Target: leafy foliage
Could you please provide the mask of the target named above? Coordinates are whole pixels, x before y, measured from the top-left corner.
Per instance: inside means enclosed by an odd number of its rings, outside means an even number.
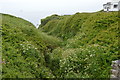
[[[48,36],[44,33],[40,32],[29,22],[25,20],[21,19],[20,18],[5,14],[2,14],[2,44],[3,44],[2,48],[3,48],[2,50],[3,54],[2,52],[3,57],[2,58],[5,63],[3,65],[3,78],[49,78],[54,77],[54,76],[49,68],[46,67],[46,65],[44,55],[46,52],[50,52],[50,50],[58,46],[61,41],[58,39],[51,36]]]
[[[41,20],[41,24],[39,28],[40,29],[36,29],[33,24],[27,21],[20,18],[5,14],[2,14],[2,23],[3,21],[2,28],[2,45],[3,43],[2,50],[3,54],[2,52],[3,58],[2,56],[3,66],[3,78],[109,78],[110,76],[111,63],[113,60],[120,59],[120,56],[118,52],[119,50],[118,40],[119,36],[118,23],[119,18],[118,16],[118,12],[110,12],[108,13],[100,11],[101,12],[91,13],[77,13],[73,15],[65,15],[61,16],[57,15],[53,15]]]
[[[75,15],[67,16],[60,16],[65,18],[61,19],[62,20],[52,20],[50,21],[42,27],[38,28],[41,30],[41,29],[46,32],[50,35],[56,36],[61,38],[64,40],[63,44],[64,44],[62,48],[60,48],[54,49],[52,53],[50,54],[49,55],[49,61],[54,61],[54,64],[56,64],[56,67],[55,65],[53,70],[52,68],[53,73],[57,75],[57,77],[74,78],[108,78],[110,77],[111,61],[118,59],[120,59],[119,52],[118,54],[119,49],[118,44],[119,33],[118,26],[119,17],[118,16],[118,12],[108,12],[110,13],[102,12],[98,12],[94,13],[76,13]],[[51,64],[52,67],[52,63],[48,63]],[[50,29],[47,28],[49,27]],[[57,67],[57,71],[56,69]]]

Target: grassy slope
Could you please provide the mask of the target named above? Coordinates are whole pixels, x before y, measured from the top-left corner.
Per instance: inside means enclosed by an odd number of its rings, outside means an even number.
[[[72,37],[77,33],[75,32],[78,32],[80,27],[81,27],[83,22],[87,19],[90,14],[86,13],[81,14],[77,13],[76,14],[71,16],[67,15],[63,16],[55,16],[53,15],[41,20],[41,24],[39,28],[40,29],[44,31],[50,33],[48,34],[54,35],[60,37],[65,40]],[[47,24],[45,24],[43,23],[47,22]],[[49,22],[48,20],[49,18]],[[42,25],[44,24],[44,26]]]
[[[36,77],[41,78],[39,77],[45,78],[50,77],[54,77],[51,70],[50,69],[46,67],[46,60],[45,53],[47,53],[51,52],[51,50],[57,47],[61,41],[58,39],[51,36],[47,36],[46,34],[39,31],[34,27],[34,25],[27,21],[20,18],[5,14],[0,14],[1,15],[2,15],[2,50],[2,54],[3,66],[2,71],[3,69],[3,75],[2,73],[3,78],[34,78]]]
[[[118,12],[108,12],[110,13],[102,12],[98,12],[94,13],[77,13],[74,15],[69,16],[50,16],[45,19],[44,18],[42,23],[48,19],[49,19],[45,24],[39,27],[39,29],[44,31],[51,35],[59,37],[64,40],[64,46],[61,48],[54,49],[52,53],[47,55],[49,56],[48,62],[49,60],[48,65],[53,72],[53,74],[59,77],[86,78],[92,78],[90,77],[97,78],[108,78],[110,75],[110,71],[111,67],[110,67],[112,59],[113,60],[115,60],[120,58],[118,51],[118,36],[119,38],[118,21],[119,21]],[[53,19],[53,18],[54,17],[58,17]],[[54,66],[54,67],[51,66],[55,65]]]
[[[31,78],[35,77],[40,78],[40,77],[45,78],[61,77],[72,78],[107,78],[110,76],[111,62],[112,60],[119,59],[120,57],[118,53],[118,36],[119,38],[118,22],[119,18],[118,17],[118,12],[111,12],[107,13],[103,12],[97,12],[95,13],[77,13],[74,15],[63,16],[53,15],[48,17],[44,19],[42,19],[42,24],[40,25],[39,30],[34,27],[31,23],[25,20],[10,15],[2,14],[2,23],[3,21],[2,28],[2,41],[3,47],[2,45],[3,59],[3,77],[12,78],[18,78],[16,77],[23,78]],[[54,37],[58,37],[64,40],[64,42],[61,42],[61,40]],[[41,30],[47,33],[44,33],[40,31],[40,29]],[[53,36],[48,36],[47,34],[51,35]]]

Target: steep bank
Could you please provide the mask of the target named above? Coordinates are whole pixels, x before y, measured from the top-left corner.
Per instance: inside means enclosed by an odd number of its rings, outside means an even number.
[[[50,62],[48,63],[52,70],[55,75],[57,75],[57,77],[78,78],[109,78],[110,75],[111,63],[113,60],[120,59],[120,56],[118,52],[119,50],[118,40],[119,36],[119,29],[118,22],[120,19],[118,16],[118,12],[97,12],[95,13],[77,13],[73,15],[64,16],[54,15],[48,17],[44,19],[42,19],[42,22],[39,28],[41,30],[45,32],[50,35],[58,37],[64,40],[64,45],[62,48],[58,48],[54,50],[53,51],[51,54],[48,54],[50,58],[49,57],[49,61],[54,61],[54,63]],[[50,66],[54,65],[54,68]]]
[[[50,52],[59,45],[61,41],[58,39],[54,37],[46,35],[46,34],[37,30],[33,24],[27,21],[17,17],[6,14],[0,14],[2,19],[2,60],[3,64],[2,71],[3,69],[2,76],[4,78],[41,78],[54,77],[54,76],[49,68],[46,67],[46,65],[45,54]]]
[[[2,17],[2,51],[3,59],[2,57],[3,74],[3,78],[109,78],[110,75],[111,63],[113,60],[120,59],[118,42],[119,34],[118,21],[120,20],[118,16],[118,12],[108,12],[110,13],[102,12],[98,12],[94,13],[77,13],[73,15],[67,15],[61,16],[57,15],[53,15],[41,20],[42,23],[39,28],[40,29],[37,29],[29,22],[20,18],[13,16],[5,14],[0,14]]]

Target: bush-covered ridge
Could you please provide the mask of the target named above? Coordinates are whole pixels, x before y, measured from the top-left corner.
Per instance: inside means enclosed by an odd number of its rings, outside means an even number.
[[[3,14],[2,15],[3,22],[2,27],[2,36],[3,36],[2,40],[3,48],[2,52],[3,56],[2,61],[3,59],[3,78],[109,78],[110,76],[111,63],[112,61],[120,58],[120,56],[118,52],[119,47],[118,46],[118,39],[119,35],[118,24],[119,17],[118,16],[118,12],[108,12],[110,13],[102,12],[97,12],[95,13],[77,13],[73,15],[63,15],[65,16],[53,15],[48,17],[44,19],[42,19],[39,29],[37,29],[29,22],[20,18],[9,15]]]
[[[94,28],[99,28],[103,29],[101,28],[105,29],[105,28],[115,22],[113,20],[117,21],[118,19],[117,20],[118,16],[118,12],[111,12],[107,13],[103,12],[97,12],[95,13],[77,13],[73,15],[69,16],[57,16],[58,17],[54,20],[53,17],[56,17],[56,16],[55,16],[53,15],[41,20],[41,24],[45,23],[47,20],[48,22],[45,24],[43,25],[45,26],[42,26],[40,25],[39,29],[41,29],[46,32],[47,32],[52,35],[55,35],[64,39],[65,40],[74,36],[78,33],[76,32],[80,32],[80,28],[82,32],[83,31],[86,29],[90,29],[88,28],[92,29],[93,28],[95,30]],[[85,26],[89,26],[89,28],[87,27]],[[48,20],[49,18],[49,21]]]
[[[46,67],[45,58],[45,53],[50,52],[55,48],[58,46],[61,41],[58,39],[51,36],[49,36],[42,32],[39,32],[32,23],[29,22],[20,18],[5,14],[1,14],[0,15],[2,15],[2,59],[4,63],[3,66],[2,71],[3,69],[2,76],[4,78],[41,78],[41,77],[45,78],[50,77],[54,77],[54,76],[49,68]]]
[[[40,25],[39,29],[41,30],[48,33],[50,35],[56,36],[59,37],[64,40],[64,45],[62,48],[58,48],[53,50],[52,54],[48,54],[50,58],[49,57],[49,61],[55,61],[54,64],[58,64],[57,65],[53,67],[55,68],[51,67],[51,68],[55,75],[56,73],[57,77],[77,78],[108,78],[110,77],[111,61],[118,59],[120,59],[120,56],[118,52],[119,51],[118,42],[119,33],[118,26],[118,22],[120,19],[118,16],[118,12],[107,12],[109,13],[103,12],[98,12],[94,13],[77,13],[74,15],[69,16],[65,17],[66,16],[59,16],[64,18],[61,19],[53,20],[48,21],[45,25],[41,27]],[[53,62],[49,62],[49,66],[52,66],[53,63]],[[58,67],[59,64],[59,69]]]

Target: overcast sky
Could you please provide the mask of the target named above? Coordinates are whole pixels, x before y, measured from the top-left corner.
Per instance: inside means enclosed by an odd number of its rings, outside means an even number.
[[[74,14],[77,12],[95,12],[100,10],[103,9],[103,4],[109,1],[112,1],[110,0],[0,0],[0,13],[12,14],[13,15],[24,18],[24,19],[28,20],[34,24],[35,25],[39,24],[40,23],[40,19],[44,18],[50,15],[55,14],[61,15]]]

